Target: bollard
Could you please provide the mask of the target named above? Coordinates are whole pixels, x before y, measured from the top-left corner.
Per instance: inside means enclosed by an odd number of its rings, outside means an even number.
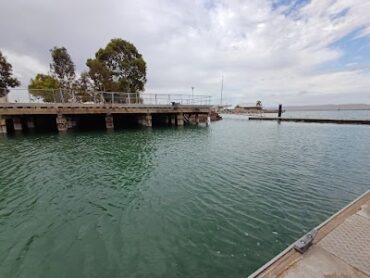
[[[279,104],[278,113],[278,117],[280,118],[282,114],[282,104]]]

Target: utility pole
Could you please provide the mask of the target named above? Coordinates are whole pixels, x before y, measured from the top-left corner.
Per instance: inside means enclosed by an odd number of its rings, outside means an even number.
[[[221,92],[220,104],[222,107],[223,97],[223,86],[224,78],[222,74]]]

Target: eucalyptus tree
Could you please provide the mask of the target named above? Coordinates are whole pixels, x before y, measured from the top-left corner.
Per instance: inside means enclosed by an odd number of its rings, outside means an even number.
[[[50,65],[50,72],[52,77],[58,80],[60,87],[64,89],[70,89],[74,86],[76,78],[75,66],[70,55],[65,47],[55,47],[50,50],[52,61]]]
[[[95,89],[98,90],[121,92],[138,93],[143,92],[146,81],[146,64],[142,56],[138,51],[136,47],[131,43],[122,39],[117,38],[110,41],[105,48],[102,48],[97,51],[94,59],[88,59],[86,64],[89,69],[88,72],[93,82]]]
[[[9,87],[13,88],[19,86],[20,84],[19,80],[13,76],[12,64],[8,63],[5,56],[4,57],[1,51],[0,52],[0,97],[2,97],[6,95],[9,91]]]

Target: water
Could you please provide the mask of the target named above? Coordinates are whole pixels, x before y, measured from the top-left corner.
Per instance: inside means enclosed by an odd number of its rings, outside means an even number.
[[[210,127],[159,128],[117,131],[113,133],[91,132],[62,135],[52,134],[19,135],[0,139],[0,277],[243,277],[247,276],[301,236],[369,188],[370,174],[370,126],[263,122],[248,121],[244,116],[227,115],[223,121],[215,123]]]

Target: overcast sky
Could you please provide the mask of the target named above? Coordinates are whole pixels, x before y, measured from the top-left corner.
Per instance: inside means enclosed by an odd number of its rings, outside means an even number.
[[[50,58],[49,49],[55,46],[66,46],[79,72],[85,70],[86,59],[93,56],[97,49],[106,45],[111,38],[119,37],[134,43],[148,63],[146,92],[169,93],[191,93],[191,87],[195,86],[195,93],[213,95],[215,102],[219,99],[222,74],[224,78],[224,103],[249,103],[259,99],[266,105],[285,104],[370,103],[370,0],[315,0],[311,1],[267,0],[224,1],[200,0],[131,0],[0,0],[0,48],[13,65],[14,72],[25,88],[36,73],[48,73]]]

